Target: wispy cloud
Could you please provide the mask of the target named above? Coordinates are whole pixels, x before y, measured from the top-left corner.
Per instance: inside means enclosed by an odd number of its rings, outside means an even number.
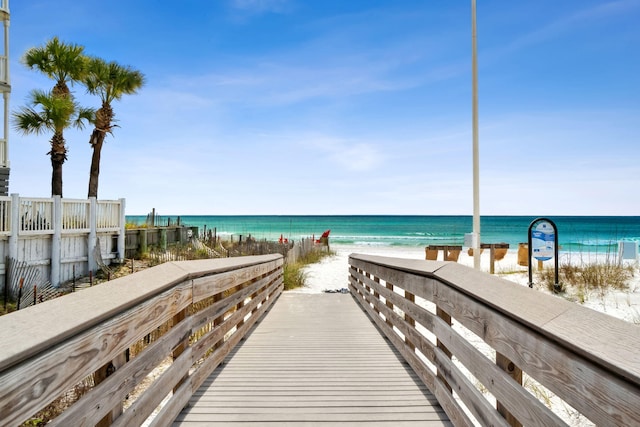
[[[289,105],[311,100],[324,99],[345,99],[353,96],[401,91],[458,77],[468,72],[468,64],[463,61],[436,63],[415,54],[409,60],[403,53],[401,47],[390,47],[384,55],[376,47],[367,51],[354,49],[308,56],[306,44],[296,51],[255,58],[251,63],[235,60],[228,61],[236,65],[232,67],[221,66],[199,75],[177,75],[170,78],[168,83],[189,90],[196,90],[199,94],[208,93],[215,98],[226,102],[261,105]]]
[[[469,65],[465,55],[451,54],[449,32],[425,32],[423,23],[404,9],[391,10],[385,8],[304,22],[305,31],[295,33],[301,37],[290,43],[251,54],[227,52],[225,57],[216,62],[210,70],[199,75],[177,76],[174,80],[183,86],[192,87],[212,93],[228,102],[253,103],[260,105],[288,105],[316,99],[346,98],[359,95],[400,91],[440,82],[468,73]],[[246,0],[234,0],[235,9],[260,12],[275,11],[283,12],[294,5],[289,1]],[[394,27],[410,26],[406,34]]]
[[[563,16],[540,27],[530,32],[518,36],[502,47],[487,53],[492,57],[496,57],[522,50],[528,47],[542,43],[553,39],[563,34],[575,31],[577,27],[581,27],[596,22],[603,23],[609,18],[623,15],[640,8],[640,0],[620,0],[604,3],[591,7],[579,10],[570,14]],[[488,59],[485,55],[485,60]]]
[[[291,7],[291,3],[290,0],[231,0],[231,6],[236,9],[240,10],[244,12],[253,14],[270,13],[283,13],[289,11]]]
[[[414,85],[409,80],[396,80],[387,75],[383,65],[360,62],[340,65],[320,64],[317,68],[312,65],[307,66],[283,62],[279,63],[271,61],[257,64],[241,69],[224,70],[187,78],[183,76],[172,78],[173,82],[181,87],[196,90],[200,93],[207,92],[216,99],[234,103],[262,105],[288,105],[315,99],[340,98],[363,94],[405,89]]]
[[[333,162],[340,165],[345,169],[354,172],[361,172],[373,170],[380,164],[381,160],[380,154],[376,148],[370,144],[362,142],[351,143],[347,141],[340,141],[334,140],[332,141],[327,141],[322,145],[322,149],[326,151]]]

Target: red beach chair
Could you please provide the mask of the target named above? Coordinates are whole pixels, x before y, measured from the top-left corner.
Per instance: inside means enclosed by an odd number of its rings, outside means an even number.
[[[319,239],[315,240],[315,243],[319,244],[324,243],[325,245],[328,241],[328,239],[330,232],[330,230],[327,230],[323,232]]]

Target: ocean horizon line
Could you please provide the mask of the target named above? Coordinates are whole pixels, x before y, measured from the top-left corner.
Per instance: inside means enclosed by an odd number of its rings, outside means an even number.
[[[156,214],[156,216],[165,218],[170,217],[252,217],[473,217],[473,214]],[[584,218],[590,217],[599,218],[608,218],[623,217],[640,218],[640,215],[621,214],[611,215],[582,215],[573,214],[551,215],[535,215],[513,214],[484,214],[480,217],[511,217],[526,218],[530,217],[535,218],[569,218],[573,217]],[[125,217],[148,217],[150,213],[144,214],[126,214]]]
[[[336,244],[362,244],[372,246],[398,246],[463,245],[466,235],[472,232],[472,215],[179,215],[158,215],[158,222],[166,224],[180,220],[182,224],[197,227],[201,230],[221,236],[251,236],[257,239],[276,240],[282,235],[290,240],[319,236],[326,230],[330,230],[330,241]],[[482,243],[507,243],[514,249],[528,240],[527,232],[532,222],[540,218],[551,219],[557,226],[558,246],[567,249],[587,248],[610,252],[622,240],[640,240],[640,216],[548,216],[500,215],[492,216],[481,216],[480,238]],[[147,215],[137,216],[127,216],[127,220],[146,221]]]

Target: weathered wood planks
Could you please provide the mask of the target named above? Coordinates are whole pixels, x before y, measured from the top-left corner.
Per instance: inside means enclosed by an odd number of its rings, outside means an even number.
[[[248,337],[195,393],[188,406],[177,418],[173,426],[222,425],[262,425],[266,423],[277,425],[346,425],[353,424],[431,426],[451,425],[440,406],[418,377],[402,360],[348,294],[319,294],[285,293]]]
[[[282,255],[261,256],[169,263],[20,311],[0,317],[0,339],[5,345],[0,348],[0,427],[17,425],[81,381],[97,372],[106,373],[98,384],[53,421],[50,425],[73,426],[95,425],[101,420],[123,426],[138,425],[145,421],[167,395],[173,393],[163,411],[163,417],[174,417],[191,396],[194,388],[213,370],[278,296],[282,289]],[[122,411],[122,403],[138,384],[157,366],[172,356],[173,361],[126,410]],[[129,360],[130,349],[135,346],[137,354]],[[210,319],[206,314],[213,305],[215,309]],[[243,302],[243,307],[236,310],[239,301]],[[151,341],[151,333],[160,334]]]
[[[456,421],[463,411],[460,400],[481,424],[500,424],[506,422],[495,419],[495,414],[500,413],[507,415],[510,425],[565,425],[563,421],[509,375],[503,368],[525,372],[598,425],[640,425],[640,327],[548,295],[538,292],[457,264],[352,254],[350,258],[350,289],[375,321],[433,391],[451,418]],[[462,325],[493,351],[493,356],[483,354],[464,336],[459,333],[456,324]],[[489,405],[486,397],[476,391],[477,382],[496,398],[501,411]],[[457,362],[452,363],[428,336],[434,336],[452,355]],[[446,380],[461,400],[447,399],[443,392]],[[453,319],[453,328],[437,314],[444,313]],[[408,340],[421,353],[419,358],[404,341]],[[474,381],[462,373],[461,367],[474,376]],[[416,304],[412,303],[405,295],[416,295]],[[421,329],[404,320],[405,316],[412,319]],[[393,283],[393,290],[388,289],[387,283]],[[431,373],[436,369],[441,378]],[[425,308],[432,303],[436,308]]]

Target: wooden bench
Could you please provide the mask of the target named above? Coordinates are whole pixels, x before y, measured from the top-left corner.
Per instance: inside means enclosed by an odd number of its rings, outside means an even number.
[[[438,254],[439,251],[443,251],[443,261],[453,261],[457,262],[460,253],[462,249],[462,245],[428,245],[425,250],[427,260],[437,260]]]
[[[459,254],[463,247],[459,245],[428,245],[425,249],[427,260],[437,260],[439,251],[443,251],[443,261],[458,261]],[[495,262],[503,259],[509,248],[509,243],[481,243],[480,248],[482,253],[483,249],[490,249],[490,272],[492,275],[495,271]],[[468,252],[469,256],[473,256],[473,250],[471,247]]]
[[[504,258],[509,248],[509,243],[493,243],[489,244],[485,243],[481,243],[480,247],[482,252],[483,249],[490,249],[490,274],[494,274],[495,270],[495,261],[498,261]]]

